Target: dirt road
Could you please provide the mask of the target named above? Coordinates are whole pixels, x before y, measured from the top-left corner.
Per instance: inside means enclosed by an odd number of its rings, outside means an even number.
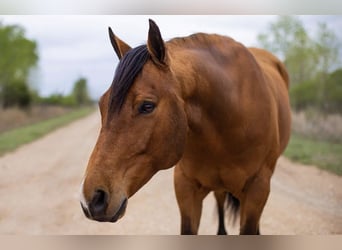
[[[94,222],[85,218],[81,210],[78,199],[79,187],[88,158],[96,140],[99,129],[100,116],[96,113],[56,131],[35,142],[21,147],[15,151],[0,158],[0,234],[132,234],[179,234],[179,215],[173,188],[172,169],[160,172],[134,196],[129,200],[126,215],[115,224]],[[271,194],[265,208],[261,223],[261,230],[263,234],[342,234],[342,178],[311,167],[295,164],[284,158],[280,158],[272,183]],[[211,194],[205,199],[199,234],[216,234],[217,220],[214,199]],[[230,233],[237,233],[237,228],[229,228]]]

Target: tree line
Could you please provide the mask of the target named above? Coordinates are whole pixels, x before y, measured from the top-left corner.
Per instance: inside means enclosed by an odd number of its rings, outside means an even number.
[[[25,31],[23,27],[16,25],[3,25],[0,21],[0,107],[5,108],[9,108],[15,106],[22,108],[27,108],[34,104],[60,105],[67,106],[77,106],[90,104],[92,102],[88,92],[87,80],[81,76],[74,84],[73,90],[69,95],[53,94],[47,97],[43,97],[39,96],[38,91],[31,86],[29,80],[30,74],[37,66],[39,58],[38,49],[38,45],[36,41],[28,39],[25,35]]]
[[[56,93],[49,95],[51,96],[45,97],[41,97],[37,95],[34,96],[34,102],[37,103],[48,105],[58,105],[70,107],[89,105],[93,102],[90,97],[88,93],[87,81],[86,78],[81,77],[75,82],[72,90],[70,94],[68,95],[64,95]]]
[[[312,27],[315,32],[311,33],[308,32],[299,18],[292,16],[280,16],[272,23],[270,23],[267,29],[264,33],[260,33],[257,38],[260,46],[274,53],[282,59],[290,75],[290,98],[292,107],[296,110],[304,110],[309,108],[313,108],[326,113],[342,113],[342,69],[340,65],[341,42],[333,30],[330,30],[325,23],[318,23],[316,27]]]

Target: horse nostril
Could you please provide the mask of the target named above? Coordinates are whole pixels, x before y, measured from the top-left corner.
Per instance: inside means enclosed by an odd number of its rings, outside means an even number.
[[[94,218],[103,217],[107,208],[108,204],[108,195],[105,191],[98,189],[100,190],[96,190],[91,201],[89,205],[89,211],[90,213]]]

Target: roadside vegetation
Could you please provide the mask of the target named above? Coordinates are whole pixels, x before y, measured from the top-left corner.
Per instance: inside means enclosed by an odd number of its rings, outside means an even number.
[[[62,115],[52,118],[34,123],[29,125],[23,126],[13,129],[8,130],[0,134],[0,156],[17,148],[17,147],[30,142],[43,136],[49,133],[62,126],[65,126],[73,121],[88,115],[96,109],[93,107],[83,107],[81,108],[72,110],[67,112]]]
[[[312,111],[305,111],[307,112],[293,113],[292,117],[293,121],[293,126],[291,138],[284,155],[294,161],[300,162],[304,164],[314,165],[339,175],[342,175],[342,116],[336,114],[323,116],[323,114]]]
[[[314,30],[316,33],[309,33],[303,25],[299,18],[292,16],[279,16],[275,22],[270,23],[266,31],[258,35],[259,46],[264,48],[274,53],[282,59],[288,70],[291,80],[289,93],[293,113],[292,126],[292,135],[288,146],[284,155],[288,157],[292,160],[306,164],[314,165],[342,176],[342,75],[341,60],[339,56],[342,53],[341,48],[342,43],[337,36],[334,31],[329,29],[325,23],[318,23]]]
[[[294,161],[300,162],[304,164],[314,165],[339,175],[342,175],[342,169],[341,165],[342,159],[342,143],[334,143],[327,141],[318,140],[304,137],[298,134],[292,133],[289,144],[284,154],[287,157]]]

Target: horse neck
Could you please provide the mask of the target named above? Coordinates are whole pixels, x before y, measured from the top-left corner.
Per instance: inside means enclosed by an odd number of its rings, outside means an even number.
[[[190,128],[197,130],[205,124],[209,127],[212,127],[212,121],[220,119],[217,116],[223,116],[229,109],[230,98],[226,95],[227,91],[227,87],[222,82],[222,70],[220,67],[216,67],[217,63],[213,59],[209,52],[204,50],[188,49],[179,49],[170,54],[171,62],[171,70],[176,81],[178,94],[184,103],[184,108],[187,115]]]
[[[226,84],[229,77],[227,73],[227,65],[230,65],[233,58],[236,58],[237,51],[247,51],[241,44],[228,37],[217,35],[213,35],[201,33],[197,33],[185,38],[176,38],[168,42],[167,46],[171,71],[178,82],[180,93],[185,102],[198,102],[197,104],[212,106],[219,101],[221,101],[220,105],[215,108],[220,108],[229,95],[229,85]]]

